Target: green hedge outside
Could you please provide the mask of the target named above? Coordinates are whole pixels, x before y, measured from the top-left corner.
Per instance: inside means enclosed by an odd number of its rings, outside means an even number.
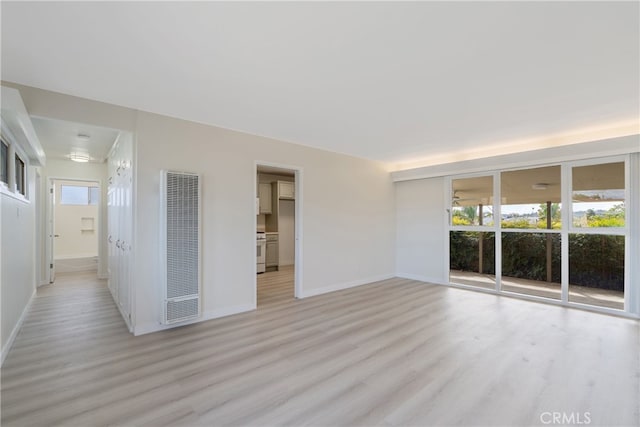
[[[624,291],[624,236],[580,234],[570,234],[569,239],[569,280],[572,285],[619,291]],[[546,281],[546,254],[547,236],[551,236],[552,248],[552,282],[561,283],[561,236],[557,234],[508,232],[502,234],[502,275],[531,280]],[[475,232],[453,231],[450,234],[450,268],[456,270],[478,272],[479,266],[478,250],[481,237],[483,242],[483,274],[495,274],[495,234],[488,232]]]

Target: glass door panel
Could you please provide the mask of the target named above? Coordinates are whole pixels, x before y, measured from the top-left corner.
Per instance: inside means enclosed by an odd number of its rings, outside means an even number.
[[[561,201],[561,166],[556,166],[501,172],[501,228],[506,229],[560,229],[562,208]]]
[[[502,267],[501,284],[502,290],[512,292],[561,300],[561,235],[556,233],[542,233],[502,232]]]
[[[495,233],[491,232],[459,231],[450,231],[450,275],[449,279],[451,283],[475,286],[490,289],[495,289]]]
[[[572,168],[572,225],[576,228],[600,228],[625,227],[625,162],[616,162],[575,167]]]
[[[476,177],[457,179],[452,180],[451,209],[451,226],[493,226],[494,222],[493,213],[493,176]]]
[[[597,234],[569,234],[569,301],[603,307],[624,310],[624,275],[625,253],[625,236]]]

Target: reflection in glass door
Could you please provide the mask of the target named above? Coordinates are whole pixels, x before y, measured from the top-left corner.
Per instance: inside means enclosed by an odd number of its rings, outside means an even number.
[[[633,244],[629,230],[633,217],[629,216],[631,178],[633,170],[628,171],[628,158],[623,156],[598,160],[580,161],[548,166],[498,172],[481,176],[454,178],[450,180],[449,225],[449,283],[465,285],[576,304],[583,304],[606,309],[625,310],[625,283],[628,279],[629,249]]]
[[[562,214],[561,191],[561,166],[544,167],[501,172],[501,229],[503,230],[501,246],[502,262],[501,289],[506,291],[560,300],[562,296],[561,287],[561,223]]]
[[[492,230],[494,225],[493,205],[494,201],[493,192],[493,176],[481,176],[479,177],[465,178],[452,180],[451,187],[450,217],[451,229],[449,234],[450,274],[450,282],[495,290],[495,234]]]
[[[620,162],[593,164],[573,167],[571,187],[572,203],[571,234],[569,234],[569,301],[610,308],[624,309],[625,225],[626,221],[625,196],[625,162]]]

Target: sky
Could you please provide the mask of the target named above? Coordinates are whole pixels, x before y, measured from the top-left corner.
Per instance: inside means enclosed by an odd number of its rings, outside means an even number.
[[[607,210],[622,202],[583,202],[577,203],[573,202],[573,208],[574,212],[585,211],[592,208],[594,211],[601,210]],[[502,214],[516,213],[522,215],[533,213],[537,213],[540,204],[529,204],[525,205],[501,205]]]

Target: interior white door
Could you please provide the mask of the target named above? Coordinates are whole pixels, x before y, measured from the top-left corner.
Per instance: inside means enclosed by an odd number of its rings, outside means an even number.
[[[47,224],[47,232],[48,240],[47,249],[48,273],[48,279],[49,283],[54,283],[55,279],[55,239],[57,236],[55,233],[55,183],[53,180],[49,180],[48,202],[47,217],[48,217]]]

